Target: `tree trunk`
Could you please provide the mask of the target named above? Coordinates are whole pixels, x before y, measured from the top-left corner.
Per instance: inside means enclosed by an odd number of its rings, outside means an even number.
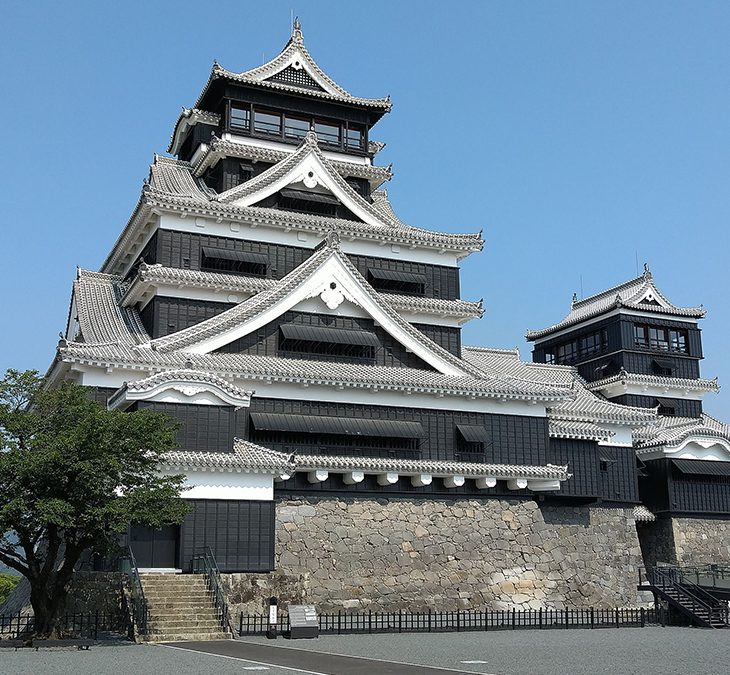
[[[28,579],[31,586],[31,603],[34,613],[34,622],[33,637],[43,639],[54,637],[60,637],[60,629],[58,622],[64,610],[73,573],[74,561],[65,560],[60,569],[47,576],[41,575]]]

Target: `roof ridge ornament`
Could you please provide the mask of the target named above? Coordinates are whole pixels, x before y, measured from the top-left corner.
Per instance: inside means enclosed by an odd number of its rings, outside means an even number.
[[[578,297],[576,292],[574,292],[572,296],[571,305],[571,309],[573,308],[578,301]]]
[[[649,266],[648,262],[644,262],[643,267],[643,272],[642,277],[643,275],[644,279],[648,280],[652,279],[653,276],[649,268]]]
[[[339,232],[335,229],[331,229],[327,234],[325,238],[326,247],[330,248],[340,250],[341,240]]]
[[[301,28],[301,23],[299,20],[298,16],[294,18],[292,28],[291,40],[298,43],[303,43],[303,34]]]

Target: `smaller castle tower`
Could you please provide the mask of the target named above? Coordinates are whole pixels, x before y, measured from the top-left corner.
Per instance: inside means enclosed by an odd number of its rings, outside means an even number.
[[[528,331],[527,339],[535,343],[533,358],[534,362],[574,365],[593,391],[617,403],[640,407],[657,408],[661,415],[698,418],[702,415],[702,396],[718,390],[717,381],[701,379],[699,365],[702,355],[701,332],[697,322],[706,316],[703,307],[679,307],[671,303],[657,287],[646,264],[641,276],[579,301],[574,295],[569,314],[560,322],[543,330]]]

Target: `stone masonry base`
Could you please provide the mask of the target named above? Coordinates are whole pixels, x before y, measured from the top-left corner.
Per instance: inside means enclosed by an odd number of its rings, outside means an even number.
[[[646,565],[651,566],[657,563],[665,563],[683,565],[698,565],[710,563],[730,565],[730,519],[721,519],[677,517],[659,518],[655,523],[640,523],[639,528],[639,536]]]
[[[632,509],[538,505],[535,501],[474,500],[450,501],[404,499],[320,499],[307,497],[281,500],[277,506],[276,571],[270,574],[224,574],[233,612],[260,613],[271,595],[279,596],[281,606],[303,602],[315,604],[320,611],[347,610],[446,610],[476,608],[509,609],[628,606],[637,604],[636,578],[641,555]]]

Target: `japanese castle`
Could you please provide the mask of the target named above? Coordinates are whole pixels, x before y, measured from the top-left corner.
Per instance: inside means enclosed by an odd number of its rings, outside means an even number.
[[[297,21],[283,51],[268,63],[244,72],[230,72],[216,62],[196,102],[175,121],[167,154],[156,154],[136,205],[98,272],[79,269],[72,288],[68,325],[48,375],[52,383],[68,379],[84,385],[98,402],[113,409],[164,411],[181,422],[179,449],[168,454],[160,473],[186,475],[185,496],[195,507],[181,525],[157,530],[131,525],[127,538],[141,568],[188,572],[195,552],[209,546],[223,572],[249,573],[256,578],[300,583],[302,596],[331,607],[415,606],[426,596],[460,607],[574,603],[631,602],[636,596],[635,570],[644,563],[730,560],[730,427],[702,412],[702,397],[718,391],[717,381],[700,378],[702,307],[678,307],[662,294],[650,272],[570,305],[568,316],[548,328],[528,331],[534,362],[521,361],[517,351],[463,345],[461,327],[483,316],[482,302],[460,297],[460,266],[484,247],[480,233],[455,234],[421,229],[393,210],[385,188],[392,169],[378,164],[377,122],[391,110],[391,99],[355,97],[326,75],[307,49]],[[402,575],[422,580],[418,591]],[[580,596],[574,585],[592,589]]]

